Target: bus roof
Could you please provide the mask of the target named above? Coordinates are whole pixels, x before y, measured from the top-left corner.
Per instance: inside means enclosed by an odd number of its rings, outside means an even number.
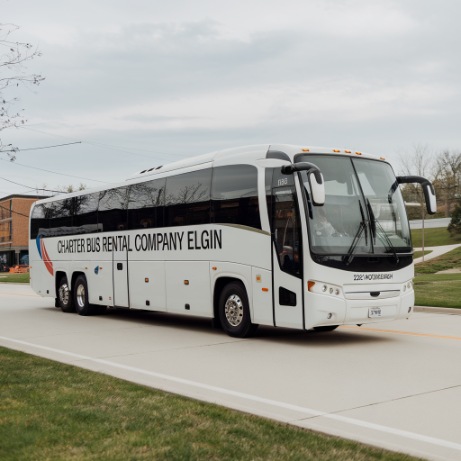
[[[315,154],[329,154],[349,156],[354,155],[373,159],[386,160],[382,157],[378,157],[364,153],[347,149],[341,149],[310,146],[312,147],[284,144],[258,144],[239,147],[216,151],[198,156],[194,156],[177,161],[145,169],[130,176],[124,180],[102,186],[98,186],[74,192],[58,194],[38,201],[38,203],[52,202],[56,200],[78,196],[122,186],[139,181],[147,180],[149,177],[158,175],[172,171],[194,167],[202,165],[222,165],[240,163],[253,163],[259,160],[271,158],[275,158],[286,161],[293,162],[295,155],[308,153]]]
[[[270,153],[278,152],[286,154],[288,161],[293,161],[295,154],[309,153],[354,155],[377,159],[377,157],[364,153],[347,149],[342,149],[319,147],[309,147],[285,144],[261,144],[259,145],[252,145],[216,151],[207,154],[196,156],[165,164],[148,168],[136,173],[128,178],[129,180],[157,174],[207,163],[223,161],[237,161],[239,157],[243,157],[247,161],[252,161],[267,158]],[[384,160],[383,156],[378,159]]]

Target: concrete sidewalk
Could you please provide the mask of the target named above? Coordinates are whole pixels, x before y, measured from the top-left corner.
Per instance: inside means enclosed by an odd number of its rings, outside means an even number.
[[[461,315],[461,309],[451,308],[436,307],[422,306],[415,306],[414,309],[415,312],[429,313],[445,315]]]
[[[461,244],[454,244],[452,245],[447,245],[431,247],[424,247],[424,251],[431,251],[431,253],[425,255],[425,256],[414,259],[414,263],[416,264],[430,260],[442,255],[455,249],[461,246]],[[415,251],[422,251],[422,248],[414,248]]]

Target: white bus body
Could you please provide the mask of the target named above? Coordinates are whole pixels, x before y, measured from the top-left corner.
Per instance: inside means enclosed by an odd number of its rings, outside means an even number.
[[[217,152],[146,170],[119,184],[54,197],[36,202],[31,211],[30,244],[31,286],[39,295],[55,297],[57,307],[84,315],[94,312],[98,306],[160,311],[213,318],[232,336],[248,336],[258,324],[299,329],[331,330],[341,324],[359,324],[410,317],[414,304],[412,251],[409,227],[398,183],[413,181],[423,184],[431,213],[435,202],[432,186],[422,178],[408,177],[396,178],[388,162],[358,152],[284,145],[261,145]]]

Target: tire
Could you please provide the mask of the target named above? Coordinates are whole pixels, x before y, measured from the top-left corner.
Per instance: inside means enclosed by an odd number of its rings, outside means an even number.
[[[335,330],[340,325],[327,325],[329,326],[325,326],[313,327],[314,331],[319,332],[330,332]]]
[[[76,312],[73,304],[72,293],[69,286],[68,281],[66,276],[62,276],[59,281],[57,293],[57,305],[61,308],[63,312]]]
[[[88,303],[88,291],[87,282],[85,276],[79,275],[76,280],[74,285],[73,294],[73,300],[75,309],[78,314],[84,316],[91,315],[93,312],[92,306]]]
[[[219,302],[219,317],[222,328],[229,336],[242,338],[250,336],[256,331],[257,325],[252,324],[250,316],[248,297],[245,289],[241,283],[237,282],[231,282],[225,286],[220,295]]]

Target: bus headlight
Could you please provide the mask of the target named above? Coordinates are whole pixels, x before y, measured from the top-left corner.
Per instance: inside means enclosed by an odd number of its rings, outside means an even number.
[[[313,293],[324,294],[340,297],[342,292],[341,287],[331,284],[315,281],[309,280],[307,284],[309,292]]]
[[[403,292],[410,291],[413,287],[413,283],[411,279],[410,281],[406,282],[403,286]]]

